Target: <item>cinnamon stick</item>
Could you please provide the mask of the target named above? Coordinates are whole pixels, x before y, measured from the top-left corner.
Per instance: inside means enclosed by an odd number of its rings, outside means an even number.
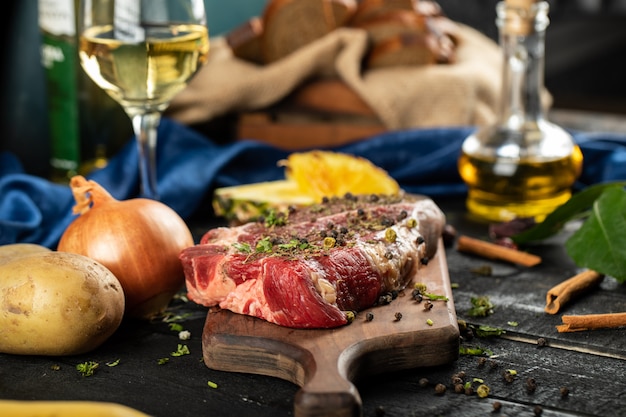
[[[531,267],[541,263],[541,257],[515,249],[506,247],[489,242],[465,236],[459,236],[457,240],[457,250],[463,252],[470,253],[485,258],[504,261],[528,267]]]
[[[574,315],[566,315],[562,316],[562,320],[563,324],[556,327],[559,333],[599,329],[604,328],[613,328],[626,326],[626,313],[606,313],[604,314]]]
[[[586,270],[564,281],[550,289],[547,293],[545,311],[550,314],[556,314],[568,302],[599,285],[605,276],[593,270]]]

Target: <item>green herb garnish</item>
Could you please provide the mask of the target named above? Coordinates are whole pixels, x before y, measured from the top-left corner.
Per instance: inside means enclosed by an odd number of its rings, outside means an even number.
[[[496,327],[484,325],[479,326],[473,329],[476,336],[479,337],[488,337],[499,336],[506,332],[502,329]]]
[[[119,358],[111,362],[107,362],[106,365],[106,366],[111,367],[117,366],[120,362],[120,360]]]
[[[448,302],[448,297],[444,295],[434,294],[430,293],[426,293],[422,295],[433,301],[440,300]]]
[[[95,371],[99,366],[99,362],[90,361],[79,364],[76,365],[76,369],[85,377],[93,375]]]
[[[250,253],[252,253],[252,249],[250,245],[251,244],[245,243],[236,242],[231,245],[237,250],[237,251],[249,254]]]
[[[480,348],[482,347],[469,347],[461,345],[459,348],[459,353],[462,355],[466,355],[479,356],[485,354],[489,356],[493,355],[492,354],[491,350]]]
[[[168,325],[170,330],[172,331],[179,332],[185,329],[183,327],[181,324],[177,323],[169,323]]]
[[[178,344],[177,349],[177,351],[171,353],[171,356],[176,357],[177,357],[190,354],[190,352],[188,346],[183,344]]]
[[[472,306],[467,313],[471,317],[485,317],[493,313],[494,306],[491,302],[487,296],[480,296],[478,297],[473,297],[470,299]]]
[[[266,227],[279,226],[284,226],[286,223],[286,217],[283,215],[277,214],[276,210],[269,210],[269,211],[266,216],[265,219],[264,223]]]
[[[257,253],[268,253],[272,251],[272,247],[273,247],[272,243],[269,237],[265,237],[258,241],[256,245],[255,250]]]

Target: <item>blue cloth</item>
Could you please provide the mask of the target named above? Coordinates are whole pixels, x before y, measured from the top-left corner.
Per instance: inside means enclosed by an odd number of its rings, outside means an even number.
[[[163,201],[185,219],[192,216],[217,187],[280,179],[284,177],[284,169],[276,165],[277,161],[288,156],[287,152],[256,141],[241,141],[225,144],[217,144],[197,132],[165,118],[159,128],[158,157],[158,190]],[[473,131],[473,127],[454,127],[390,132],[332,149],[365,157],[384,169],[408,192],[424,194],[433,198],[463,196],[467,191],[457,172],[456,163],[463,139]],[[0,153],[0,244],[23,242],[40,244],[54,249],[67,225],[74,219],[71,209],[75,202],[68,186],[55,184],[43,178],[25,174],[19,161],[11,153]],[[573,132],[576,141],[581,147],[585,159],[582,173],[577,188],[604,181],[626,179],[626,135]],[[134,141],[130,141],[105,167],[90,176],[119,200],[138,196],[137,148]]]

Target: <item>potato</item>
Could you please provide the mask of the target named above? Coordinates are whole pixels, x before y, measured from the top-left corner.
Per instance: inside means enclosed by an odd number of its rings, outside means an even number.
[[[14,244],[0,245],[0,263],[13,259],[18,256],[27,255],[34,253],[51,252],[51,249],[41,245],[28,243],[16,243]]]
[[[124,293],[118,280],[107,268],[92,259],[78,254],[50,251],[21,256],[5,262],[0,262],[0,352],[24,355],[46,355],[55,356],[80,354],[93,350],[111,336],[120,325],[123,317],[125,304]]]

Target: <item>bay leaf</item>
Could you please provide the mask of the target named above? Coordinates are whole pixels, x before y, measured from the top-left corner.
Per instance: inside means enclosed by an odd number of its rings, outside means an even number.
[[[620,181],[618,182],[610,182],[597,184],[590,186],[575,194],[565,203],[557,208],[547,216],[543,221],[520,233],[513,236],[512,239],[519,245],[543,240],[555,235],[561,231],[568,222],[587,217],[595,201],[608,189],[623,189],[626,185],[626,181]]]
[[[626,282],[626,192],[623,188],[613,187],[604,190],[593,204],[590,215],[580,228],[566,241],[565,246],[569,256],[573,259],[577,266],[592,269],[602,274],[612,276],[620,282]]]

